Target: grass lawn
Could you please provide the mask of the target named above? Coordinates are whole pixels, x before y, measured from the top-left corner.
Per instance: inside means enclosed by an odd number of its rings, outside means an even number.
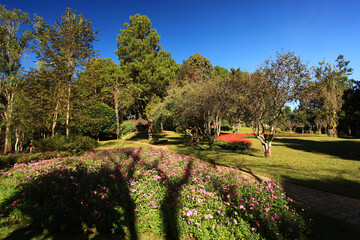
[[[360,139],[350,139],[332,138],[325,136],[280,138],[274,139],[272,150],[272,157],[268,158],[264,158],[260,141],[254,138],[250,139],[254,144],[253,150],[246,153],[234,152],[215,147],[213,151],[209,151],[205,141],[198,146],[186,146],[186,137],[182,134],[167,131],[162,134],[154,135],[159,139],[167,141],[162,145],[177,153],[191,156],[205,160],[215,164],[234,167],[251,174],[256,175],[260,175],[294,183],[342,195],[360,199],[360,156]],[[126,140],[119,140],[118,144],[116,140],[101,142],[99,149],[106,149],[119,146],[149,147],[149,143],[146,139],[146,133],[142,133],[131,137]],[[242,128],[242,133],[252,131],[248,128]]]

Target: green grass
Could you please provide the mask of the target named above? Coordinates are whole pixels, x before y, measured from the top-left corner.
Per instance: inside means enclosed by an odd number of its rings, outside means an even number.
[[[254,138],[250,139],[254,144],[253,149],[245,153],[228,151],[215,146],[214,151],[209,151],[206,142],[202,142],[197,146],[187,146],[185,135],[169,131],[166,131],[162,134],[155,134],[154,137],[168,141],[162,145],[177,153],[191,156],[205,160],[215,164],[234,167],[253,175],[258,175],[269,177],[302,185],[355,198],[360,199],[360,191],[355,191],[360,188],[360,139],[350,139],[332,138],[325,136],[306,137],[278,138],[274,140],[272,150],[272,157],[268,158],[264,158],[260,141]],[[146,133],[140,133],[125,140],[100,142],[100,149],[107,149],[115,147],[149,147]],[[250,128],[241,128],[242,133],[250,132]]]
[[[279,138],[274,140],[272,150],[272,157],[268,158],[263,157],[260,141],[256,139],[251,139],[254,144],[254,150],[247,153],[237,153],[224,150],[217,148],[213,151],[187,146],[168,146],[171,150],[181,154],[190,155],[216,164],[234,167],[251,174],[264,176],[278,179],[281,181],[286,181],[354,198],[360,199],[360,191],[355,191],[360,188],[360,139],[337,139],[326,137],[311,137],[301,138]]]

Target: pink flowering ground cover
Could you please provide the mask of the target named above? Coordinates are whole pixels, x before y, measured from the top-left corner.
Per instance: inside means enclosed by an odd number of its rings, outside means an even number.
[[[22,219],[33,223],[34,228],[45,229],[50,232],[68,231],[75,232],[86,232],[90,230],[99,233],[110,232],[134,239],[147,232],[170,239],[182,239],[192,237],[199,239],[295,239],[299,238],[304,227],[304,221],[291,205],[291,200],[287,198],[279,185],[275,182],[254,183],[240,177],[235,169],[218,167],[198,160],[154,149],[133,149],[129,148],[104,151],[96,153],[89,153],[81,157],[59,158],[26,164],[19,164],[7,172],[3,172],[0,178],[0,196],[1,212],[13,219]]]

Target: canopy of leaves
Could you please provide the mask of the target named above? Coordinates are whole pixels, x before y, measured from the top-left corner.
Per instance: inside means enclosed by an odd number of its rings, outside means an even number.
[[[202,56],[198,53],[195,53],[195,54],[191,56],[185,61],[184,61],[179,70],[178,79],[179,85],[183,85],[189,82],[192,82],[207,81],[213,78],[214,76],[214,70],[212,65],[210,61],[206,58]]]
[[[117,39],[117,49],[115,52],[119,59],[120,65],[124,72],[126,72],[131,80],[134,87],[140,90],[140,94],[135,104],[136,110],[142,114],[144,113],[147,105],[154,98],[158,97],[163,98],[166,92],[166,87],[175,79],[177,68],[177,66],[174,60],[169,53],[162,49],[161,45],[159,43],[160,37],[155,29],[153,29],[150,20],[147,16],[138,15],[130,16],[129,23],[124,23],[124,29],[121,29]]]

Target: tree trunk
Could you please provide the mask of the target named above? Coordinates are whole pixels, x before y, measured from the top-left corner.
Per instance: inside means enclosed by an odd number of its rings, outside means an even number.
[[[54,113],[53,117],[52,130],[52,137],[56,136],[55,135],[55,129],[57,122],[58,115],[59,103],[59,99],[56,104]]]
[[[71,76],[69,76],[68,91],[67,105],[66,120],[66,137],[68,138],[70,133],[70,129],[68,128],[70,128],[69,124],[70,116],[70,106],[71,90]]]
[[[19,130],[15,129],[15,135],[16,139],[15,146],[15,151],[18,152],[19,152],[19,136],[18,131]]]
[[[160,132],[163,133],[163,121],[161,119],[160,124]]]
[[[260,141],[262,145],[264,153],[264,156],[267,157],[271,157],[271,151],[272,141],[274,137],[274,135],[270,136],[269,137],[268,141],[267,142],[265,136],[261,135],[258,135],[257,137]]]
[[[4,113],[5,121],[6,122],[5,129],[5,139],[4,150],[4,154],[5,154],[12,151],[11,136],[11,122],[12,118],[13,104],[14,96],[11,92],[11,94],[7,96],[7,107]]]
[[[120,130],[119,115],[119,103],[117,93],[114,93],[114,107],[116,118],[116,129],[117,139],[119,139]]]
[[[150,120],[150,116],[151,115],[147,114],[148,128],[148,140],[152,140],[152,132],[153,124],[151,118]]]
[[[5,141],[4,150],[4,154],[8,154],[7,153],[12,151],[11,140],[10,123],[6,123],[5,132]]]
[[[264,152],[264,156],[267,157],[271,157],[271,142],[265,142],[267,143],[262,143],[262,145]]]

